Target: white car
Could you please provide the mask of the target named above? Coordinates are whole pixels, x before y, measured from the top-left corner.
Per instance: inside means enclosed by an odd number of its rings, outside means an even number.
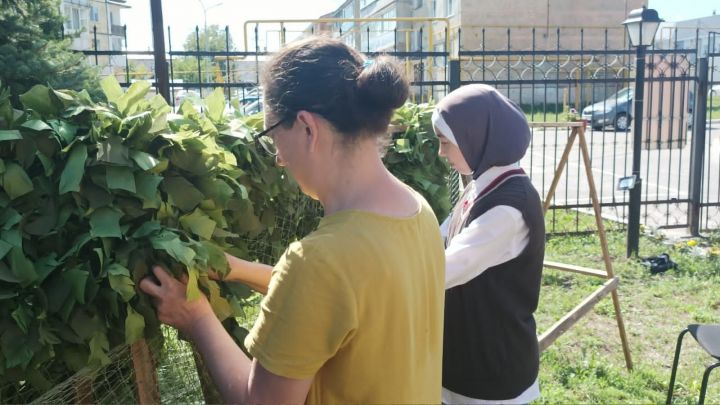
[[[710,87],[708,97],[715,97],[720,96],[720,84],[715,84]]]
[[[174,110],[177,111],[185,99],[189,100],[196,109],[200,110],[202,104],[202,100],[199,93],[195,90],[188,90],[182,89],[174,92]]]

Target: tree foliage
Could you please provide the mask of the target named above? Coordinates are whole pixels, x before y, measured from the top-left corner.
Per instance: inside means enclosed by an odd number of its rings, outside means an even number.
[[[218,81],[215,73],[218,68],[222,75],[225,75],[227,62],[224,58],[219,59],[211,57],[201,57],[198,61],[198,57],[194,56],[188,56],[173,60],[173,78],[182,80],[185,82],[203,82]],[[226,30],[217,25],[209,25],[207,29],[201,28],[188,34],[183,44],[184,51],[198,51],[198,43],[200,51],[212,51],[216,52],[231,51],[236,50],[232,38],[228,32],[226,37]],[[198,63],[200,64],[201,77],[198,73]]]
[[[70,40],[62,38],[63,17],[60,13],[59,0],[3,0],[0,9],[0,81],[11,88],[13,105],[19,106],[18,95],[28,91],[34,84],[45,84],[53,87],[80,90],[85,89],[91,92],[98,88],[96,70],[86,63],[83,55],[70,50]]]
[[[235,50],[232,38],[228,32],[227,37],[228,42],[226,43],[226,30],[217,25],[211,25],[206,28],[201,28],[188,34],[183,44],[184,51],[194,51],[198,50],[198,42],[202,51],[223,51],[227,50],[231,51]]]

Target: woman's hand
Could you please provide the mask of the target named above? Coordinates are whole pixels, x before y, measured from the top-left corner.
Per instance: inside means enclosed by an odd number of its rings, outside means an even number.
[[[220,281],[228,281],[227,279],[229,275],[230,274],[228,274],[224,276],[219,273],[212,268],[207,268],[206,272],[208,276],[211,280]]]
[[[204,294],[192,301],[186,300],[187,277],[180,281],[175,279],[159,266],[153,266],[153,272],[159,282],[157,283],[149,277],[144,278],[139,285],[140,289],[152,297],[160,321],[174,327],[186,335],[191,336],[194,327],[207,317],[215,317],[214,313]]]

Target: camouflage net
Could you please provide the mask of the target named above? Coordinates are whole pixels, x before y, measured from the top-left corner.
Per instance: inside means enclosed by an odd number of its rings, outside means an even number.
[[[41,393],[28,383],[19,388],[10,386],[0,386],[0,404],[30,403],[45,404],[89,403],[106,404],[139,403],[136,385],[136,378],[130,347],[121,346],[109,353],[111,363],[101,368],[86,368],[72,375],[60,375],[49,368],[46,372],[45,378],[55,377],[49,381],[53,388]],[[180,403],[187,404],[214,402],[206,400],[205,391],[208,387],[203,387],[201,366],[197,363],[191,344],[180,338],[174,328],[163,326],[160,335],[147,340],[147,344],[154,357],[158,389],[161,403],[174,404]],[[294,214],[278,218],[275,226],[281,232],[274,232],[272,240],[266,233],[248,240],[249,254],[263,263],[275,263],[289,243],[298,235],[303,235],[316,227],[322,215],[322,207],[315,201],[304,198]],[[236,319],[240,326],[249,329],[255,321],[261,297],[258,293],[249,298],[244,316]],[[452,203],[458,200],[461,189],[460,177],[453,171],[447,178]]]
[[[104,404],[115,404],[138,403],[137,392],[135,384],[135,372],[129,346],[121,346],[109,353],[111,364],[98,368],[86,368],[73,375],[65,375],[59,374],[49,367],[44,376],[52,388],[44,392],[37,391],[29,382],[19,388],[9,385],[0,387],[0,404],[32,403],[43,404],[91,403]],[[156,363],[156,374],[161,403],[175,404],[180,403],[206,403],[203,388],[191,344],[179,337],[175,329],[163,326],[161,335],[148,339],[147,343]],[[281,232],[273,232],[275,240],[264,234],[249,240],[250,256],[256,258],[263,263],[275,263],[286,247],[296,236],[315,228],[322,214],[321,206],[316,202],[304,197],[295,215],[278,218],[275,226]],[[235,319],[240,326],[249,329],[255,321],[261,296],[256,294],[248,299],[244,317]]]

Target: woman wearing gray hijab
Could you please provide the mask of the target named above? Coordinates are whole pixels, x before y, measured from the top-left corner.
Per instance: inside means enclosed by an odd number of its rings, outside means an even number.
[[[450,93],[439,102],[432,118],[435,131],[440,140],[440,152],[459,173],[473,176],[451,215],[441,226],[446,245],[446,287],[443,368],[443,403],[528,403],[540,395],[538,380],[539,354],[534,315],[538,303],[545,242],[544,218],[539,195],[518,163],[525,154],[531,135],[524,113],[517,105],[490,86],[476,84],[462,87]]]

